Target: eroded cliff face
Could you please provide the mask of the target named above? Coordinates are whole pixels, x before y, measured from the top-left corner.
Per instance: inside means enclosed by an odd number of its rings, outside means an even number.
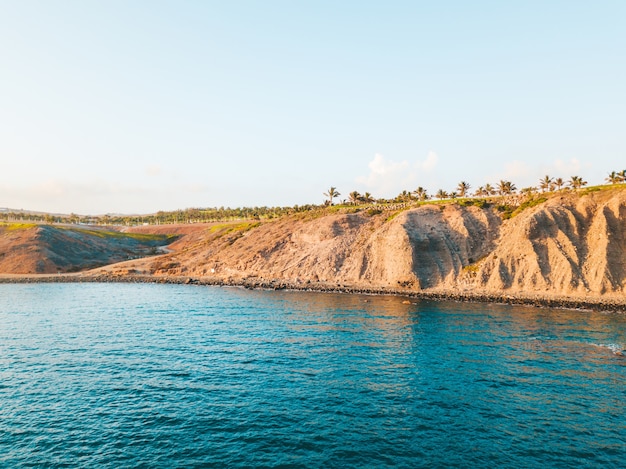
[[[232,280],[256,278],[294,283],[323,282],[359,287],[388,287],[420,290],[441,288],[495,292],[505,291],[565,295],[596,295],[625,293],[626,279],[626,190],[614,189],[581,195],[574,193],[563,193],[504,222],[494,208],[463,207],[456,204],[421,206],[390,217],[390,212],[373,215],[364,212],[328,215],[312,218],[289,218],[244,229],[208,232],[184,249],[151,262],[143,271],[160,275],[180,275],[216,277]]]
[[[582,196],[571,194],[553,198],[540,206],[522,213],[504,225],[496,248],[475,270],[477,275],[467,283],[490,291],[507,290],[518,292],[553,292],[561,294],[600,294],[625,292],[626,230],[626,193],[621,190]]]
[[[427,206],[420,209],[407,212],[404,216],[405,221],[401,226],[406,231],[412,254],[412,269],[419,280],[419,286],[423,288],[442,286],[453,286],[465,267],[484,257],[495,248],[502,222],[498,213],[492,209],[480,209],[476,207],[463,208],[456,205],[447,205],[443,211],[437,207]]]
[[[245,232],[232,231],[222,235],[218,232],[207,236],[207,241],[154,262],[151,267],[153,273],[170,275],[217,276],[232,279],[250,278],[254,277],[295,282],[316,281],[362,286],[402,287],[420,289],[452,284],[467,265],[485,256],[495,248],[495,242],[500,233],[501,219],[495,210],[454,205],[424,206],[403,212],[389,220],[389,212],[371,216],[364,212],[323,216],[319,218],[302,220],[286,219],[271,223],[267,223]]]
[[[430,204],[399,212],[363,210],[350,213],[309,212],[269,222],[248,221],[197,226],[191,225],[132,228],[137,234],[106,236],[77,228],[40,226],[0,226],[0,273],[24,273],[69,272],[114,262],[152,250],[164,242],[163,234],[177,234],[181,237],[167,247],[169,254],[122,262],[95,271],[125,275],[130,274],[201,277],[234,282],[283,282],[302,287],[314,283],[373,289],[441,290],[482,293],[523,293],[547,295],[596,296],[620,296],[626,294],[626,186],[582,194],[571,192],[549,195],[548,200],[503,221],[500,213],[493,207],[462,206],[454,203],[440,205]],[[139,233],[152,234],[145,239]]]

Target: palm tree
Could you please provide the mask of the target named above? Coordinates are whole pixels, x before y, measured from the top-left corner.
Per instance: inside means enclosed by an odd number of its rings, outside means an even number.
[[[372,196],[369,192],[365,192],[365,193],[363,196],[363,202],[366,203],[372,203],[374,200]]]
[[[358,191],[354,191],[349,194],[349,199],[352,204],[355,205],[359,204],[359,203],[362,199],[362,198]]]
[[[489,194],[486,193],[484,186],[479,186],[474,193],[475,196],[478,197],[482,197]]]
[[[403,190],[396,198],[396,202],[409,202],[411,199],[411,195],[407,190]]]
[[[496,192],[494,188],[491,184],[487,183],[484,188],[485,190],[486,195],[489,196],[494,195]]]
[[[517,188],[515,186],[512,182],[504,180],[501,180],[498,184],[498,193],[501,195],[510,195],[515,192]]]
[[[532,187],[532,186],[530,187],[526,187],[521,189],[520,192],[525,195],[529,197],[533,195],[536,191],[537,190],[536,187]]]
[[[543,178],[539,180],[540,183],[539,186],[542,192],[545,192],[546,190],[550,190],[551,187],[553,182],[553,179],[547,175]]]
[[[460,197],[465,197],[471,186],[467,182],[463,181],[462,181],[458,184],[457,189],[458,193]]]
[[[622,182],[622,177],[619,172],[613,171],[612,171],[605,180],[611,184],[616,184]]]
[[[418,200],[421,201],[427,200],[429,197],[426,190],[423,187],[419,186],[413,193]]]
[[[448,198],[448,193],[442,189],[439,189],[435,195],[435,197],[436,197],[441,200],[444,199]]]
[[[554,180],[554,185],[559,191],[565,185],[565,181],[561,178],[559,177]]]
[[[328,197],[328,202],[327,200],[328,205],[333,205],[333,199],[336,198],[341,195],[336,189],[337,188],[331,186],[327,193],[322,194],[327,197]]]
[[[622,182],[626,182],[626,170],[623,170],[618,173],[620,175],[621,181]]]
[[[449,198],[454,199],[456,199],[458,196],[457,192],[453,191],[448,194]]]
[[[584,181],[581,177],[577,176],[573,176],[570,178],[569,185],[574,189],[579,189],[585,185],[587,185],[587,181]]]

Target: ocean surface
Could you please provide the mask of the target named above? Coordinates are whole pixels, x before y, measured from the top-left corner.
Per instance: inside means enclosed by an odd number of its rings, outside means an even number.
[[[30,285],[0,285],[0,467],[313,467],[552,467],[623,467],[626,462],[626,358],[617,353],[626,347],[626,314],[426,301],[403,304],[404,298],[171,285],[87,284],[34,284]]]

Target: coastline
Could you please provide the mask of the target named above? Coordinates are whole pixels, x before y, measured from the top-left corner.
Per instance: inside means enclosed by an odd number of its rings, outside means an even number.
[[[144,283],[238,287],[263,290],[281,290],[332,293],[399,296],[419,300],[505,304],[512,305],[614,312],[626,312],[626,298],[613,297],[580,297],[504,292],[500,293],[435,289],[418,291],[405,289],[378,287],[364,287],[318,282],[296,283],[279,280],[239,279],[225,279],[209,277],[169,276],[158,276],[134,274],[127,275],[73,273],[69,274],[0,274],[0,284],[59,283]]]

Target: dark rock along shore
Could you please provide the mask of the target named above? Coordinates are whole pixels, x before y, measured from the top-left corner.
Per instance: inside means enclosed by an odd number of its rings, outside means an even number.
[[[399,296],[419,300],[495,303],[502,304],[571,309],[584,309],[598,311],[626,312],[626,300],[620,301],[614,298],[591,298],[583,300],[579,299],[534,296],[528,295],[437,291],[411,291],[402,289],[382,288],[366,288],[352,287],[340,284],[332,284],[315,282],[294,284],[289,282],[275,281],[243,280],[239,281],[210,278],[198,278],[185,276],[177,277],[171,276],[163,277],[140,275],[131,275],[123,276],[107,274],[92,275],[23,276],[15,277],[0,277],[0,283],[146,283],[212,286],[241,287],[251,289],[305,291],[313,292],[374,295],[388,295]]]

